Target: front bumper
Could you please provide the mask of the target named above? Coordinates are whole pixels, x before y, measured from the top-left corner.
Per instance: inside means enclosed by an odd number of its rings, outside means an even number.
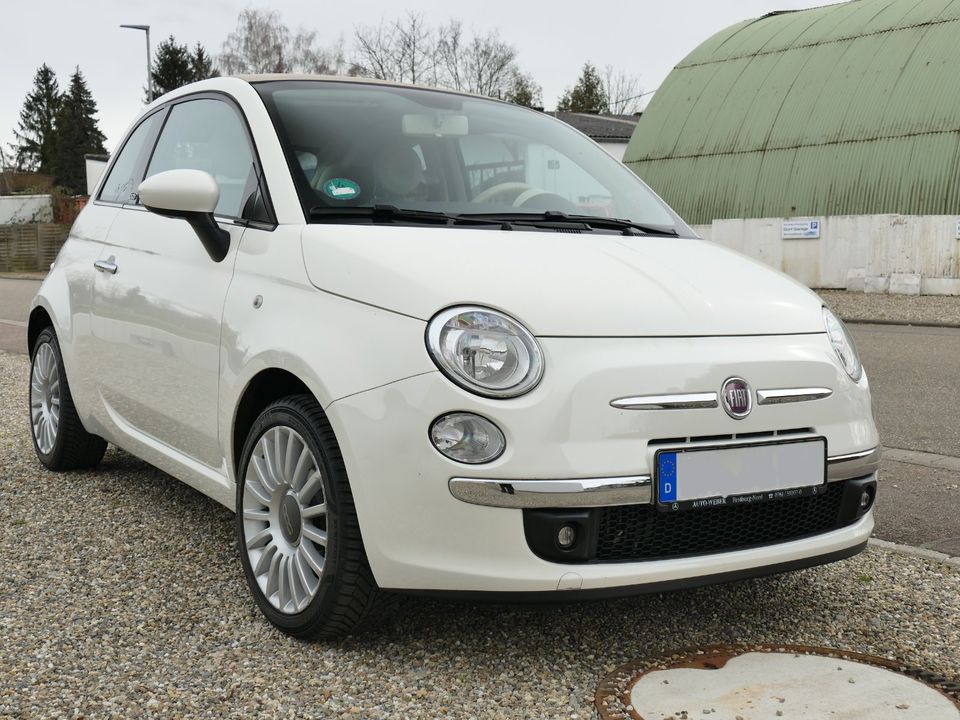
[[[550,507],[581,507],[649,501],[651,471],[657,439],[692,441],[705,437],[804,432],[826,437],[830,458],[855,455],[879,446],[865,378],[855,386],[835,364],[833,351],[824,335],[774,337],[642,339],[541,339],[548,369],[541,386],[527,396],[507,401],[478,398],[454,386],[437,372],[411,378],[336,401],[327,410],[345,459],[369,562],[380,587],[397,590],[514,593],[547,593],[562,589],[601,590],[715,579],[838,556],[864,545],[874,526],[871,512],[845,527],[796,540],[738,550],[659,560],[571,565],[545,560],[531,550],[525,533],[524,510],[515,506],[518,490],[545,489],[530,483],[554,477]],[[797,387],[832,388],[832,396],[808,402],[759,406],[743,421],[710,407],[640,412],[610,406],[611,399],[718,388],[732,375],[745,377],[757,388]],[[507,452],[479,471],[443,458],[430,444],[427,430],[434,417],[458,410],[480,413],[498,424],[507,438]],[[485,494],[484,503],[465,502],[451,493],[457,478],[481,482],[460,486]],[[594,497],[586,502],[559,499],[570,494]],[[513,495],[506,491],[489,492],[491,483],[512,487]],[[534,493],[518,493],[528,501]]]
[[[590,508],[652,503],[652,476],[647,474],[614,478],[582,478],[562,480],[513,480],[460,477],[451,478],[448,484],[451,495],[464,502],[490,507],[525,509]],[[827,478],[830,483],[874,474],[879,466],[881,451],[879,447],[860,452],[828,457]]]

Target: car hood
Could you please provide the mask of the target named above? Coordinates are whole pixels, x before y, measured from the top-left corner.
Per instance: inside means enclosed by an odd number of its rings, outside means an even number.
[[[321,290],[425,320],[452,304],[476,304],[500,309],[521,321],[537,336],[617,337],[755,335],[824,332],[820,299],[806,287],[761,263],[719,245],[699,239],[452,228],[318,224],[305,227],[302,237],[303,254],[310,282]]]

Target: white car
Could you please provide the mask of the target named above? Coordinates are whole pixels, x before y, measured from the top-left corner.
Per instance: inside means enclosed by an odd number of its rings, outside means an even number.
[[[132,126],[39,291],[29,316],[30,406],[35,452],[52,471],[97,466],[108,441],[171,474],[233,510],[246,583],[270,622],[296,637],[332,637],[359,629],[399,592],[512,600],[580,599],[680,588],[801,568],[850,556],[863,549],[872,530],[879,443],[866,379],[850,335],[813,292],[764,265],[697,237],[644,183],[587,138],[545,114],[487,98],[348,78],[262,76],[208,80],[173,91],[148,106]]]

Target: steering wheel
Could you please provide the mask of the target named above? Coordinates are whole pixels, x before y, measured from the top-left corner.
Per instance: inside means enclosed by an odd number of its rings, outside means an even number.
[[[503,195],[514,193],[519,195],[533,189],[531,185],[521,182],[504,182],[486,189],[482,191],[472,199],[474,203],[479,203],[490,202]]]
[[[530,188],[522,192],[513,202],[513,207],[519,208],[524,206],[529,201],[542,196],[551,196],[556,197],[564,203],[570,206],[570,203],[564,199],[549,191],[537,188]]]

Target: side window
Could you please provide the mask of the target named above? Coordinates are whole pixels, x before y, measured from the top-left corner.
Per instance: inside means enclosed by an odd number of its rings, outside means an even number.
[[[116,159],[102,187],[98,199],[110,202],[123,203],[133,202],[141,178],[134,176],[139,174],[138,170],[142,171],[142,160],[148,139],[153,137],[153,133],[163,113],[158,112],[143,120],[129,136]]]
[[[147,177],[172,169],[194,169],[208,172],[216,181],[220,190],[220,198],[214,214],[232,217],[241,217],[245,202],[256,187],[252,152],[241,120],[231,106],[221,100],[199,99],[177,104],[172,108],[162,130],[146,173]]]

